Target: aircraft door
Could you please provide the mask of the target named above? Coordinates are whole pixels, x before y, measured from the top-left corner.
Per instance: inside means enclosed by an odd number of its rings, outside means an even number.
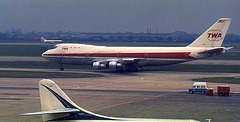
[[[91,53],[90,55],[87,51],[85,57],[86,58],[90,58],[91,57]]]
[[[144,56],[146,58],[148,58],[148,53],[145,53]]]
[[[184,53],[184,58],[189,58],[189,53]]]
[[[62,58],[63,58],[68,50],[68,47],[67,46],[63,46],[62,49]]]
[[[117,53],[117,57],[120,58],[122,57],[121,53]]]

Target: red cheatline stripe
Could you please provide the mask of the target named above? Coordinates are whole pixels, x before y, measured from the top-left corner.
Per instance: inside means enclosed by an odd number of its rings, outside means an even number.
[[[174,53],[74,53],[58,54],[43,54],[43,56],[71,56],[88,57],[112,57],[129,58],[170,58],[187,59],[191,59],[194,57],[189,56],[190,52],[176,52]]]

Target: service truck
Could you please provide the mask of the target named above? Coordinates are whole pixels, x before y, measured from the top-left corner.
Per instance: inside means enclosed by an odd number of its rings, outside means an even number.
[[[193,94],[196,93],[200,93],[205,94],[207,89],[208,89],[207,83],[205,82],[194,82],[193,87],[188,89],[188,92]]]

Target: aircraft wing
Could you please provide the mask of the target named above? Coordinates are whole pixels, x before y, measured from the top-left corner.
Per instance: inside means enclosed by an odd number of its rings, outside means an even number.
[[[47,114],[51,114],[66,113],[78,112],[81,110],[77,109],[69,108],[63,108],[65,109],[60,109],[48,111],[37,112],[29,113],[24,113],[20,115],[27,116],[38,115]]]
[[[139,61],[143,59],[141,58],[115,58],[111,59],[106,59],[96,61],[98,62],[109,62],[113,61],[122,63],[127,64],[137,63]]]
[[[141,59],[137,58],[120,58],[118,59],[106,59],[109,61],[117,61],[130,62],[135,62]]]

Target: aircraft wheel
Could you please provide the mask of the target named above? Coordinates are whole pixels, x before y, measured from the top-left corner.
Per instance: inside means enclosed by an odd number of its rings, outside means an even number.
[[[65,69],[62,67],[61,66],[60,71],[63,71]]]
[[[138,68],[135,67],[133,70],[134,72],[138,72]]]
[[[138,72],[138,68],[136,67],[129,67],[125,69],[125,71],[130,72]]]
[[[118,69],[115,71],[120,72],[125,72],[125,70],[123,69]]]
[[[62,63],[60,66],[60,71],[63,71],[64,69]]]

